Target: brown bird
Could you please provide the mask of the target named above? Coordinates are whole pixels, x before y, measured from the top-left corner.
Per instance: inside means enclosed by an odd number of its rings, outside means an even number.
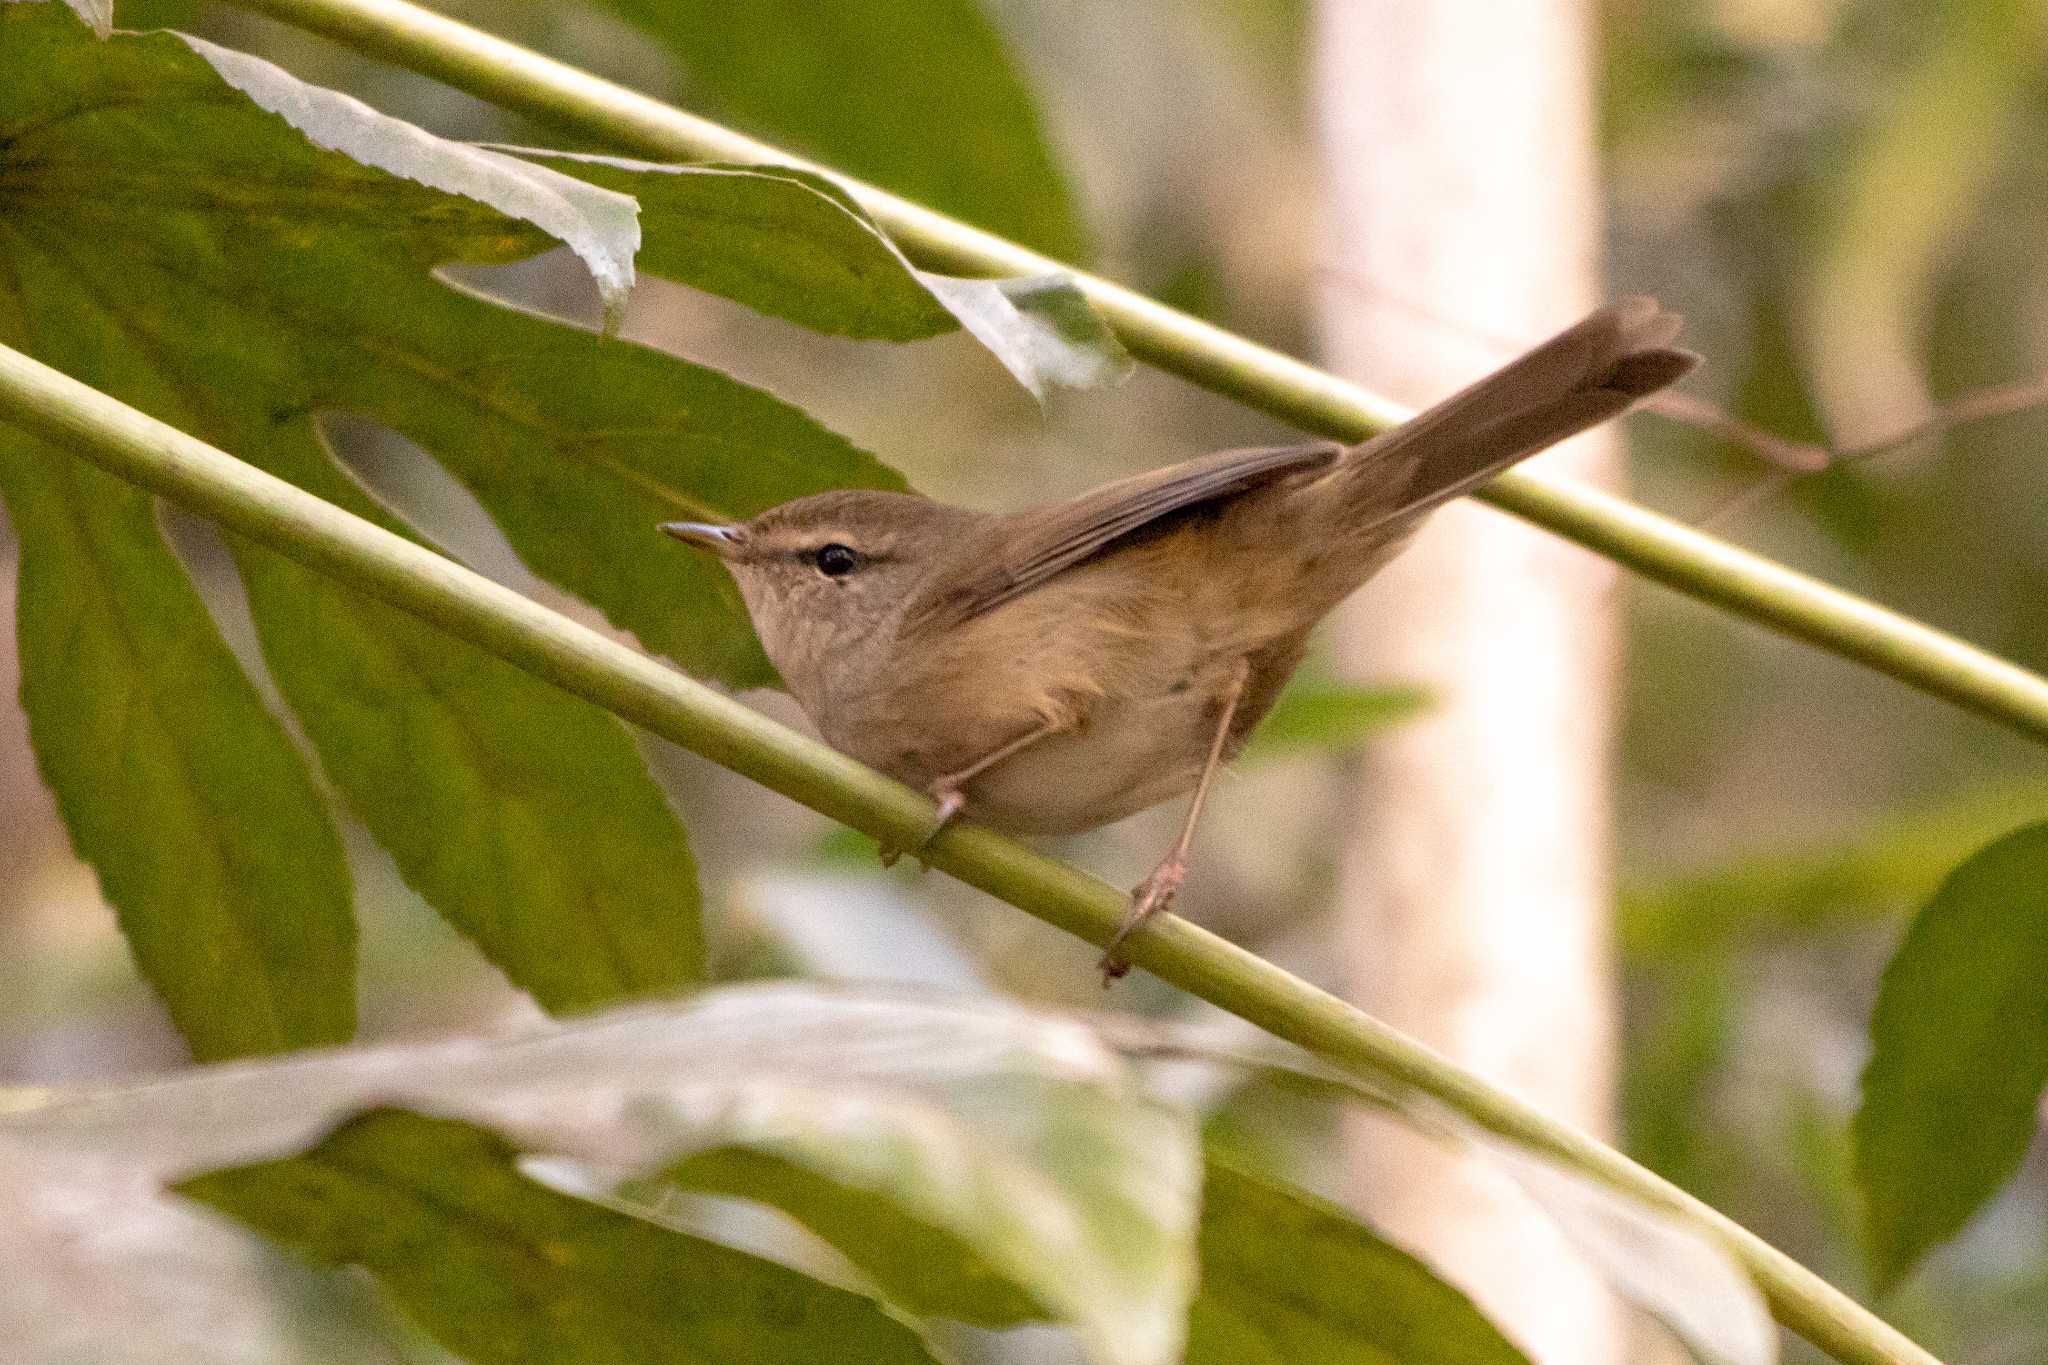
[[[1094,829],[1192,789],[1195,794],[1175,846],[1143,884],[1102,962],[1108,980],[1128,969],[1118,951],[1129,932],[1170,903],[1183,880],[1195,823],[1215,771],[1239,750],[1302,658],[1311,628],[1395,554],[1431,510],[1525,458],[1615,415],[1690,371],[1698,357],[1672,347],[1680,322],[1646,298],[1609,305],[1411,421],[1352,448],[1328,442],[1224,451],[1114,482],[1068,501],[1007,513],[976,512],[905,494],[848,489],[795,499],[735,526],[670,522],[664,532],[717,553],[736,581],[769,659],[829,744],[937,799],[938,829],[957,815],[1016,834],[1062,834]]]

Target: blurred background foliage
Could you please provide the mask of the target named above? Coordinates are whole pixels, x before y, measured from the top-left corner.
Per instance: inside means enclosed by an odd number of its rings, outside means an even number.
[[[2048,102],[2041,6],[2030,0],[1723,0],[1680,6],[1609,0],[1596,7],[1612,289],[1651,291],[1690,317],[1689,341],[1710,359],[1693,392],[1769,432],[1843,451],[1826,471],[1793,475],[1749,449],[1652,415],[1630,424],[1639,498],[2043,670],[2048,666],[2048,409],[2022,410],[1857,458],[1964,393],[2032,378],[2048,365]],[[1630,613],[1617,932],[1626,986],[1625,1145],[1633,1153],[1844,1286],[1861,1288],[1845,1145],[1871,996],[1906,915],[1967,852],[2048,808],[2048,773],[2025,743],[1875,676],[1651,588],[1620,582]],[[1088,241],[1094,267],[1267,343],[1307,354],[1309,287],[1337,268],[1321,258],[1304,106],[1305,6],[1292,0],[1134,0],[1094,7],[994,0],[985,9],[1013,53],[1081,211],[1017,228],[1068,248]],[[782,393],[940,496],[1004,506],[1278,431],[1261,419],[1153,373],[1116,390],[1060,395],[1043,415],[961,336],[900,348],[820,337],[658,281],[640,290],[625,330]],[[1054,1003],[1096,1003],[1091,949],[941,880],[878,870],[856,838],[700,760],[646,741],[651,764],[687,820],[705,881],[717,967],[726,977],[803,973],[970,982]],[[0,1081],[85,1080],[175,1063],[183,1049],[133,971],[88,872],[72,859],[12,708],[0,712]],[[1187,912],[1326,985],[1334,971],[1321,944],[1334,870],[1326,843],[1359,713],[1338,706],[1320,743],[1294,730],[1221,790]],[[1987,1365],[2048,1360],[2048,1153],[2038,1145],[2018,1180],[1887,1305],[1897,1323],[1945,1359]],[[534,1009],[411,895],[365,835],[350,833],[364,926],[363,1036],[414,1037],[527,1015]],[[442,9],[635,86],[831,154],[828,132],[763,116],[734,82],[695,78],[631,18],[644,5],[557,0],[450,0]],[[188,0],[122,1],[122,26],[175,25],[251,51],[449,136],[556,145],[560,140],[464,96],[240,12]],[[462,490],[388,435],[342,430],[348,460],[477,566],[585,615],[525,573]],[[1240,1156],[1312,1187],[1334,1188],[1334,1122],[1316,1101],[1258,1084],[1218,1108],[1214,1135]],[[1179,814],[1169,809],[1060,849],[1114,880],[1134,881]],[[558,253],[493,281],[544,308],[594,318],[594,295],[574,264]],[[232,640],[248,638],[225,565],[200,563]],[[1165,989],[1134,979],[1118,1003],[1178,1010]],[[1362,303],[1400,304],[1396,284],[1352,279]],[[13,694],[12,633],[0,632],[0,685]],[[794,721],[782,697],[749,698]]]

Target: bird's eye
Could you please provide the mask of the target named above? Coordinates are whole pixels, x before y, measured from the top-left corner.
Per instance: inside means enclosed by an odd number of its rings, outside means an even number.
[[[814,560],[819,573],[831,578],[843,577],[858,568],[862,562],[862,556],[854,549],[844,544],[830,543],[815,551]]]

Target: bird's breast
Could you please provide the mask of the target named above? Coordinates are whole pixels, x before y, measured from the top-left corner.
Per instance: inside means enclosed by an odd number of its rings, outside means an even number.
[[[989,771],[967,786],[967,815],[974,820],[1005,832],[1043,835],[1075,833],[1105,825],[1191,790],[1197,781],[1213,737],[1218,714],[1212,689],[1190,685],[1182,689],[1099,702],[1075,729],[1053,734]]]

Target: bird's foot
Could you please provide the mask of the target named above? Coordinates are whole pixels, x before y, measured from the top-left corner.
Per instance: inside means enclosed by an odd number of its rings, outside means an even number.
[[[1186,876],[1186,863],[1175,856],[1160,864],[1133,892],[1133,902],[1107,947],[1099,963],[1105,989],[1129,972],[1131,965],[1121,954],[1121,948],[1128,936],[1153,917],[1171,906]]]
[[[907,850],[884,846],[879,854],[884,868],[892,867],[905,851],[919,856],[939,834],[958,816],[965,806],[966,798],[959,787],[942,780],[929,788],[929,794],[938,804],[934,819],[912,847]]]

